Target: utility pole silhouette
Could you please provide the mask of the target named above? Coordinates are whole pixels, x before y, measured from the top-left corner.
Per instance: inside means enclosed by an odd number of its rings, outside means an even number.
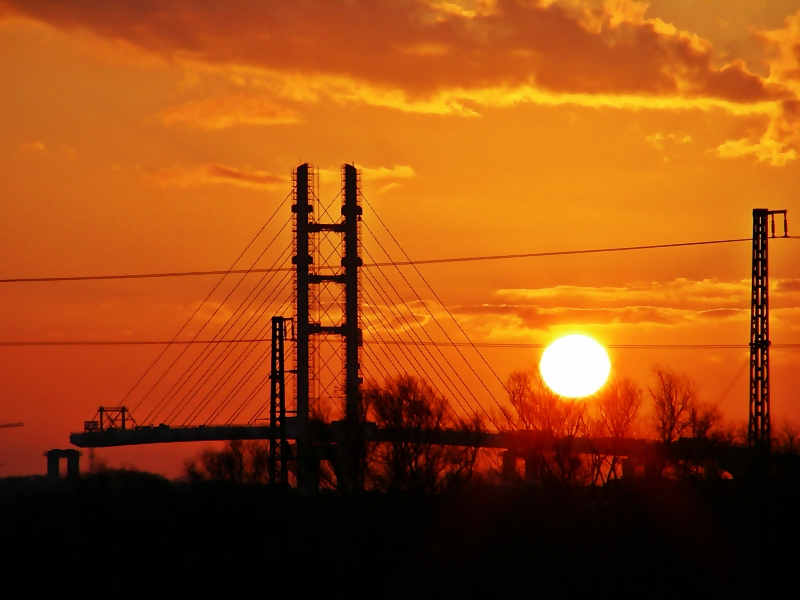
[[[288,463],[291,458],[291,451],[286,434],[286,420],[285,371],[285,329],[287,320],[281,316],[273,316],[272,322],[271,372],[270,377],[271,382],[270,405],[270,439],[268,468],[270,485],[275,488],[285,488],[288,484]]]

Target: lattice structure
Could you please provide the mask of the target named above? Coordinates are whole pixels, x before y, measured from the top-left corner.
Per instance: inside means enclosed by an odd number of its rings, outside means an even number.
[[[788,237],[788,228],[785,210],[772,211],[767,209],[753,209],[753,236],[751,302],[749,425],[748,434],[748,444],[758,462],[763,462],[764,457],[769,454],[771,437],[769,351],[770,347],[769,326],[768,242],[770,235],[768,229],[771,220],[771,236],[775,238],[775,214],[782,214],[784,218],[784,237]]]
[[[359,464],[362,454],[358,440],[360,405],[360,356],[361,332],[359,324],[359,271],[361,266],[359,232],[361,213],[358,191],[359,182],[357,169],[351,165],[344,165],[340,216],[331,214],[333,203],[326,206],[321,204],[317,195],[313,194],[313,170],[306,163],[295,170],[294,190],[295,274],[297,345],[297,384],[298,432],[297,437],[298,485],[301,489],[312,490],[318,488],[318,467],[323,450],[315,446],[310,431],[311,409],[329,399],[344,417],[345,426],[342,439],[337,440],[337,453],[333,460],[339,487],[351,491],[359,486]]]
[[[270,484],[275,487],[286,487],[288,483],[288,464],[291,459],[291,448],[287,439],[286,424],[287,413],[286,406],[285,373],[285,348],[286,326],[290,321],[283,317],[277,316],[272,318],[271,355],[271,379],[270,402],[270,442],[268,467]]]

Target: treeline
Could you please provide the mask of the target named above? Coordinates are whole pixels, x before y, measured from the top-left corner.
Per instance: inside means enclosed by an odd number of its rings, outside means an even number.
[[[364,488],[381,492],[448,492],[476,486],[525,483],[539,487],[601,485],[625,476],[713,479],[740,477],[746,470],[747,427],[725,419],[718,406],[700,400],[695,381],[668,368],[654,367],[654,385],[643,388],[628,378],[613,379],[594,397],[578,400],[563,399],[545,385],[538,370],[514,372],[507,380],[508,404],[466,416],[455,408],[425,380],[405,374],[363,388],[363,418],[386,430],[420,431],[450,429],[479,433],[491,430],[530,433],[531,442],[517,450],[523,464],[511,470],[501,451],[408,441],[407,437],[387,442],[367,443],[364,461]],[[209,449],[185,465],[190,482],[216,481],[253,485],[268,484],[269,441],[230,441],[220,450]],[[800,476],[800,434],[786,422],[773,433],[773,471]],[[335,473],[328,462],[321,462],[321,486],[335,488]],[[330,421],[331,411],[317,405],[311,415],[318,421]],[[649,441],[634,459],[628,456],[631,440]]]

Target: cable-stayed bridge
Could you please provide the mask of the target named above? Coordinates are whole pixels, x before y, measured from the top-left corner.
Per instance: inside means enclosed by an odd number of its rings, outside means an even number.
[[[100,408],[95,418],[85,422],[84,431],[70,435],[73,445],[92,448],[155,443],[249,439],[269,439],[271,475],[285,480],[289,461],[294,462],[297,487],[310,491],[318,488],[320,461],[330,461],[340,489],[350,491],[360,488],[364,443],[402,441],[505,449],[509,462],[525,454],[527,448],[552,449],[569,442],[572,451],[630,456],[650,452],[652,444],[637,440],[556,440],[538,431],[505,431],[502,422],[506,392],[502,382],[361,192],[359,171],[352,165],[343,165],[341,191],[329,201],[321,199],[318,173],[306,163],[294,170],[292,190],[238,257],[117,406]],[[448,401],[451,426],[430,430],[381,429],[365,419],[362,395],[365,386],[381,384],[387,377],[412,372],[429,382],[434,392]],[[754,210],[753,303],[751,347],[751,445],[769,447],[768,379],[767,220],[776,211]],[[489,430],[471,426],[478,418]]]
[[[505,446],[511,444],[490,438],[465,426],[478,415],[487,423],[496,423],[504,393],[502,381],[485,361],[416,267],[404,270],[397,261],[409,266],[408,257],[376,214],[374,224],[383,227],[383,235],[362,219],[364,199],[356,167],[343,166],[341,191],[327,203],[319,195],[319,174],[306,164],[296,168],[291,192],[229,269],[220,279],[117,407],[104,407],[70,441],[84,448],[200,440],[269,439],[280,460],[296,460],[298,486],[315,489],[319,460],[331,460],[339,481],[348,488],[358,487],[361,447],[366,441],[396,438],[398,432],[385,432],[364,421],[361,396],[363,385],[379,385],[388,376],[413,372],[428,381],[436,393],[449,401],[453,430],[414,433],[438,443]],[[426,292],[427,301],[417,289],[422,285]]]

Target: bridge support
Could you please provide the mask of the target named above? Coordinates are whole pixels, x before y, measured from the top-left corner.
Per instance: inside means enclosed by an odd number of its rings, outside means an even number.
[[[48,451],[44,454],[47,460],[47,478],[57,481],[60,477],[60,462],[63,457],[67,460],[67,479],[77,479],[80,472],[79,461],[81,453],[77,450],[71,449],[53,449]]]
[[[337,451],[332,454],[339,489],[348,493],[356,492],[362,485],[364,445],[362,432],[360,358],[362,339],[360,324],[360,226],[362,211],[359,201],[359,177],[357,169],[352,165],[343,166],[341,222],[335,223],[320,223],[313,220],[310,186],[312,174],[307,163],[296,168],[294,179],[295,249],[294,257],[296,292],[296,342],[298,434],[297,443],[298,485],[302,490],[311,491],[318,489],[319,482],[318,473],[321,448],[317,447],[310,426],[310,403],[315,394],[314,335],[343,336],[344,350],[341,387],[344,393],[344,421],[340,439],[336,439]],[[342,286],[344,294],[343,319],[341,324],[313,322],[311,308],[318,296],[311,287],[319,284],[334,284]],[[343,251],[340,264],[330,273],[319,265],[314,264],[315,235],[323,232],[341,234]]]
[[[296,386],[297,432],[296,446],[297,454],[297,488],[303,492],[316,492],[319,486],[317,460],[310,438],[309,420],[310,375],[314,371],[310,368],[309,331],[309,279],[312,262],[309,240],[309,221],[313,208],[310,202],[309,191],[310,172],[308,163],[298,166],[294,174],[294,203],[291,208],[294,216],[295,254],[292,259],[295,271],[296,357],[297,382]]]
[[[344,270],[345,290],[345,318],[344,325],[345,349],[345,434],[343,463],[340,467],[340,479],[339,486],[342,491],[351,493],[361,489],[363,482],[364,441],[361,429],[361,393],[360,356],[362,344],[362,333],[360,325],[360,298],[359,271],[363,263],[360,254],[360,224],[362,212],[358,197],[358,173],[354,165],[345,165],[343,174],[344,202],[341,210],[344,223],[344,255],[341,262]]]

